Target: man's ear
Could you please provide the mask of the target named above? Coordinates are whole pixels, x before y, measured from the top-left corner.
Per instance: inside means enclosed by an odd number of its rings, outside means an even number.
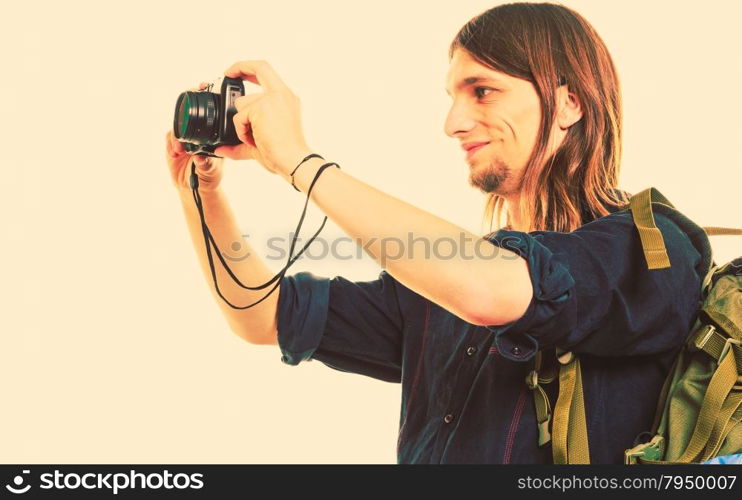
[[[561,130],[566,130],[581,119],[583,115],[579,99],[575,93],[569,91],[569,87],[565,84],[557,88],[557,105],[558,109],[557,116],[557,123]]]

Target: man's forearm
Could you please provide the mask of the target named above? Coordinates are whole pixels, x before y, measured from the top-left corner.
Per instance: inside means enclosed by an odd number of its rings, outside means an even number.
[[[279,287],[267,298],[257,305],[247,309],[233,309],[219,297],[214,286],[206,252],[206,245],[199,215],[191,190],[181,189],[179,193],[190,234],[205,277],[214,297],[233,331],[246,340],[253,343],[275,343],[276,327],[276,315]],[[273,277],[273,273],[242,236],[225,195],[221,189],[201,192],[205,221],[217,245],[222,252],[229,267],[244,285],[254,287],[264,283]],[[234,305],[242,307],[261,299],[274,284],[262,290],[247,290],[236,283],[229,275],[220,262],[215,250],[212,246],[211,250],[217,281],[221,294]]]
[[[365,249],[379,264],[404,285],[467,321],[477,324],[503,324],[519,318],[525,311],[533,295],[527,263],[514,252],[499,248],[458,226],[385,193],[331,166],[323,172],[312,190],[312,199],[323,212]],[[306,193],[318,169],[326,161],[316,158],[309,160],[296,171],[295,184]]]

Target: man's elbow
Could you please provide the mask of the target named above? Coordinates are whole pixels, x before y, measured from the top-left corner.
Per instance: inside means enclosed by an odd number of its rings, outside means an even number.
[[[533,296],[533,292],[529,281],[529,286],[518,289],[512,288],[507,291],[507,294],[495,294],[494,298],[491,294],[486,295],[483,301],[481,294],[479,300],[475,301],[471,301],[472,306],[467,309],[467,318],[463,318],[468,322],[478,326],[498,326],[508,324],[519,320],[527,311]]]
[[[250,344],[257,345],[278,345],[277,336],[277,330],[274,328],[267,331],[263,331],[255,329],[248,329],[232,328],[233,332],[239,337]]]

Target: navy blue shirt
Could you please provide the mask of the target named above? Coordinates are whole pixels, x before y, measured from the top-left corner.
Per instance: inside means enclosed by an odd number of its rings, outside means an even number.
[[[691,328],[700,302],[701,282],[712,260],[708,239],[702,229],[669,206],[654,205],[655,221],[663,236],[672,267],[649,271],[630,212],[617,209],[570,232],[535,231],[528,233],[502,229],[484,237],[493,244],[516,252],[527,260],[534,292],[529,308],[519,320],[505,325],[477,326],[467,322],[402,285],[384,270],[376,280],[356,282],[338,276],[331,279],[304,272],[282,278],[278,306],[278,340],[283,362],[292,366],[313,358],[334,369],[401,384],[402,400],[397,448],[398,463],[493,463],[552,464],[551,442],[539,448],[533,397],[525,382],[538,349],[562,348],[580,354],[591,463],[619,464],[639,433],[650,429],[660,391],[674,357]],[[545,387],[553,408],[558,394],[558,379]]]

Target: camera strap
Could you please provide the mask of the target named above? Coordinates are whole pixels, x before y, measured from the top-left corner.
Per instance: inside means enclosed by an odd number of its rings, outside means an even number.
[[[248,309],[258,304],[267,298],[277,288],[288,269],[301,255],[319,234],[327,221],[327,216],[325,216],[319,228],[310,239],[302,248],[297,255],[293,254],[297,239],[303,223],[312,190],[318,178],[325,169],[331,166],[341,167],[336,163],[326,163],[319,168],[308,190],[303,210],[290,245],[287,264],[272,278],[265,283],[255,287],[251,287],[242,283],[232,271],[225,260],[206,224],[201,196],[198,190],[199,182],[195,169],[195,161],[191,161],[191,172],[189,181],[201,223],[209,266],[216,291],[221,299],[234,309]],[[246,306],[237,306],[228,301],[222,294],[217,283],[213,257],[211,250],[212,244],[222,265],[230,276],[240,287],[250,290],[262,290],[275,282],[274,286],[260,299]]]

